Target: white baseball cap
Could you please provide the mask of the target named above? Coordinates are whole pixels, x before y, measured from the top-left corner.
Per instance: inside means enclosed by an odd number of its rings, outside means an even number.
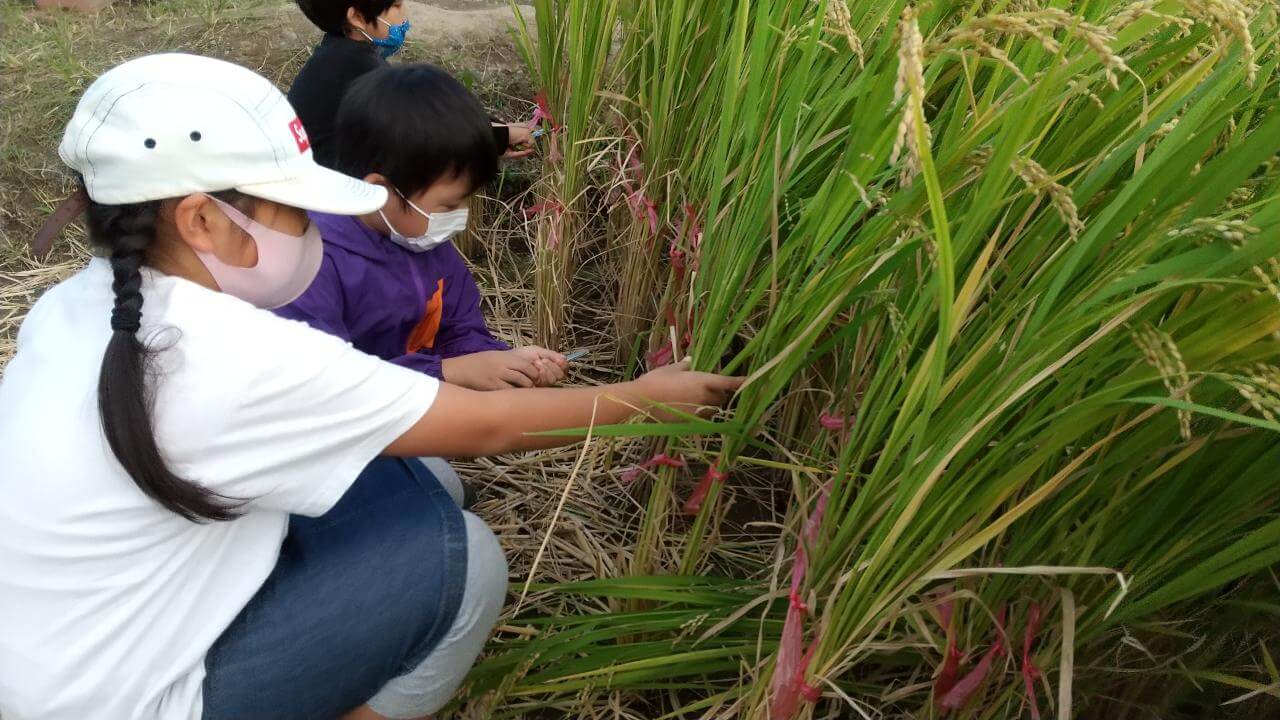
[[[89,198],[101,204],[126,204],[230,189],[302,209],[349,215],[371,213],[386,204],[387,190],[323,167],[315,163],[305,129],[282,93],[271,82],[249,70],[229,62],[187,54],[169,53],[140,57],[112,68],[93,82],[80,99],[58,149],[63,162],[82,175]]]

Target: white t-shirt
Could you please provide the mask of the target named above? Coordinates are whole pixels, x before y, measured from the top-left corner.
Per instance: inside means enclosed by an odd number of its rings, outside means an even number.
[[[367,463],[424,415],[438,393],[437,380],[361,353],[341,340],[181,279],[144,270],[143,339],[165,327],[158,340],[172,345],[157,356],[153,418],[160,450],[177,474],[228,496],[249,499],[244,515],[231,522],[194,524],[145,497],[119,465],[101,431],[96,391],[113,302],[110,267],[96,258],[85,270],[48,291],[32,309],[18,334],[18,351],[0,379],[0,714],[5,720],[111,718],[199,718],[205,653],[270,574],[286,531],[288,514],[322,515],[341,497]]]

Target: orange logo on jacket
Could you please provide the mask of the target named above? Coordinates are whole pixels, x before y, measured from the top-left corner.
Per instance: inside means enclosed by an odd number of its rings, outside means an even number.
[[[433,349],[442,319],[443,305],[444,279],[440,278],[437,283],[437,288],[426,304],[425,314],[410,334],[406,343],[405,353],[414,353],[424,349]]]

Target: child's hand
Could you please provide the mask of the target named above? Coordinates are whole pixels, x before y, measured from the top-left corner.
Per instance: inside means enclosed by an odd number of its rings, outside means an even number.
[[[568,362],[562,354],[536,346],[526,346],[510,351],[520,355],[532,361],[539,372],[539,378],[535,385],[541,387],[549,387],[557,384],[565,378],[568,367]]]
[[[535,149],[532,129],[524,124],[507,124],[509,139],[509,146],[501,157],[506,160],[516,159],[528,156],[533,153]]]
[[[743,384],[745,378],[690,371],[689,360],[661,367],[647,373],[633,383],[644,399],[690,412],[711,407],[721,407],[727,403],[731,394]]]
[[[442,374],[446,382],[476,390],[493,390],[535,387],[542,378],[542,372],[529,353],[518,350],[480,352],[442,360]]]

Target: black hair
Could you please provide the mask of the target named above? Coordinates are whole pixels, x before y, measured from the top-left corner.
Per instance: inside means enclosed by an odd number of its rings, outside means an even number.
[[[344,35],[349,27],[347,17],[349,9],[354,8],[358,14],[368,22],[372,22],[395,4],[396,0],[295,0],[298,7],[313,24],[326,33]]]
[[[143,305],[141,268],[147,251],[155,239],[161,200],[130,204],[108,205],[90,202],[85,216],[92,242],[108,252],[113,278],[114,305],[110,318],[112,334],[105,351],[98,381],[98,401],[102,428],[111,451],[139,488],[166,508],[192,521],[233,519],[237,514],[238,502],[176,475],[168,466],[157,445],[152,420],[152,398],[147,382],[153,350],[139,336]],[[226,202],[243,201],[239,192],[212,193]]]
[[[499,151],[490,120],[479,102],[463,84],[442,69],[426,64],[382,67],[359,78],[347,91],[337,114],[335,140],[337,150],[335,169],[359,179],[371,173],[380,173],[405,196],[413,196],[442,178],[467,178],[472,192],[497,177]]]

